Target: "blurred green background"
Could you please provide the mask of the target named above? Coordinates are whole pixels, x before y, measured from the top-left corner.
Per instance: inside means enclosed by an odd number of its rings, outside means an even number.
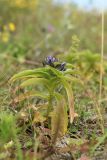
[[[69,129],[75,136],[75,134],[79,137],[86,137],[89,141],[89,137],[96,138],[101,134],[100,130],[98,128],[100,125],[100,115],[99,111],[100,107],[99,91],[100,81],[102,84],[102,90],[103,90],[101,102],[101,111],[102,117],[104,114],[105,126],[103,127],[107,128],[107,107],[106,103],[107,97],[107,56],[107,47],[106,43],[107,39],[107,12],[105,9],[104,15],[105,19],[104,28],[104,61],[102,65],[101,60],[101,44],[102,28],[101,23],[102,19],[101,12],[101,8],[97,9],[93,8],[83,8],[77,5],[75,2],[80,0],[72,0],[69,4],[65,2],[70,0],[0,0],[0,102],[1,114],[3,109],[5,111],[10,111],[21,117],[21,112],[23,121],[22,128],[23,132],[21,134],[22,140],[25,135],[24,135],[29,128],[32,134],[34,132],[31,123],[31,115],[33,115],[33,110],[36,104],[36,99],[24,103],[16,104],[13,103],[15,98],[19,93],[15,93],[18,88],[19,82],[17,82],[16,87],[12,86],[8,83],[10,78],[15,74],[26,69],[32,69],[43,66],[42,63],[45,57],[48,55],[56,56],[60,62],[69,62],[73,67],[73,72],[74,78],[71,73],[71,76],[75,79],[72,83],[72,88],[74,95],[74,100],[76,111],[79,115],[78,119],[75,122]],[[7,130],[10,129],[8,123],[13,125],[14,117],[8,119],[7,113],[3,115],[5,120],[7,115],[6,126],[7,124]],[[7,137],[11,135],[11,131],[7,134],[4,125],[2,125],[3,131]],[[29,134],[28,139],[27,136],[25,142],[29,142],[33,135]],[[37,105],[41,102],[40,99],[37,99]],[[81,1],[87,1],[91,2],[95,0],[81,0]],[[98,2],[103,2],[107,0],[96,0]],[[101,138],[101,143],[105,140],[102,136]],[[100,138],[97,144],[100,145]],[[92,147],[93,147],[96,142],[92,143]],[[18,91],[22,93],[23,89]],[[30,107],[32,112],[30,114]],[[78,136],[78,133],[82,135]],[[79,155],[80,150],[77,154]],[[78,84],[78,79],[80,81]],[[18,122],[20,126],[20,122],[18,121]],[[100,77],[102,73],[102,77]],[[69,75],[69,69],[68,72]]]
[[[100,53],[101,49],[101,13],[94,9],[88,10],[80,9],[77,5],[72,2],[71,4],[62,3],[56,3],[51,0],[0,0],[0,55],[7,54],[17,58],[21,61],[26,58],[30,59],[37,60],[37,58],[42,59],[44,56],[54,54],[60,53],[68,51],[72,44],[72,35],[76,35],[80,42],[79,46],[79,50],[83,50],[86,49],[90,50],[94,52]],[[105,37],[104,51],[105,55],[107,52],[107,47],[106,43],[107,35],[107,12],[105,12],[105,32],[104,39]]]

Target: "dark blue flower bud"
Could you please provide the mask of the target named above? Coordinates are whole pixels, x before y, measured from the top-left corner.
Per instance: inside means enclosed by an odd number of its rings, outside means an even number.
[[[66,70],[65,65],[66,67],[66,62],[62,62],[64,63],[61,63],[61,71],[65,71]]]
[[[49,57],[46,57],[44,62],[43,63],[44,67],[46,65],[48,65],[57,69],[57,70],[64,71],[66,70],[65,65],[66,67],[66,63],[64,62],[60,63],[57,58],[51,56],[47,56]],[[54,62],[59,62],[57,64]]]

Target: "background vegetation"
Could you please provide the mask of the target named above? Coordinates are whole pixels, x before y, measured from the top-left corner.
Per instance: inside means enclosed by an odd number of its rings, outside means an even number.
[[[107,132],[107,108],[106,104],[107,98],[107,66],[106,59],[107,47],[106,43],[107,39],[107,12],[104,13],[105,18],[104,35],[104,61],[102,66],[101,62],[101,58],[100,54],[101,50],[101,13],[94,9],[89,11],[81,9],[73,3],[70,5],[62,5],[54,3],[52,0],[46,0],[42,1],[38,0],[0,0],[0,159],[20,159],[45,159],[77,159],[84,160],[83,158],[96,160],[100,157],[106,160]],[[30,86],[20,88],[20,78],[17,77],[18,81],[13,84],[9,81],[13,75],[27,69],[39,71],[38,75],[33,77],[38,81],[30,82]],[[59,65],[53,62],[55,66],[53,68],[49,66],[44,69],[42,63],[47,55],[54,56],[59,59]],[[69,111],[70,101],[71,99],[75,109],[72,116],[74,120],[72,124],[70,122],[70,116]],[[102,97],[99,99],[100,72],[102,72],[103,77],[102,90]],[[66,71],[62,72],[56,69],[64,62],[66,62]],[[36,89],[35,97],[31,98],[29,94],[25,95],[26,91],[32,91],[32,89]],[[51,103],[51,108],[47,119],[47,109]],[[48,92],[51,99],[45,99],[47,94]],[[54,87],[52,93],[50,90],[52,86],[53,83]],[[43,88],[48,84],[48,90]],[[32,83],[36,83],[36,87],[32,86]],[[60,118],[64,116],[64,120]],[[58,107],[54,109],[55,105]],[[31,76],[29,72],[28,76]],[[43,78],[38,80],[37,78]],[[63,105],[61,102],[62,98]]]

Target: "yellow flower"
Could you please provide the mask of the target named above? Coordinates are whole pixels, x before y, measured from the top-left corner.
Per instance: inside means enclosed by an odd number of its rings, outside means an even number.
[[[33,9],[38,5],[39,1],[40,0],[12,0],[14,1],[11,0],[10,2],[13,7],[15,6],[16,7],[23,9],[27,8],[32,9]]]
[[[15,24],[11,22],[10,24],[9,22],[9,26],[8,24],[10,31],[14,32],[16,29]]]
[[[1,38],[4,43],[5,43],[9,41],[9,33],[8,32],[4,32],[3,34],[2,32]]]

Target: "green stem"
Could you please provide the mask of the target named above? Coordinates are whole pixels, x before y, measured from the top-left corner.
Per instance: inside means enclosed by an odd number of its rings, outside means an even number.
[[[49,115],[49,114],[52,108],[52,92],[50,92],[50,94],[48,102],[48,103],[47,116],[48,119]]]

